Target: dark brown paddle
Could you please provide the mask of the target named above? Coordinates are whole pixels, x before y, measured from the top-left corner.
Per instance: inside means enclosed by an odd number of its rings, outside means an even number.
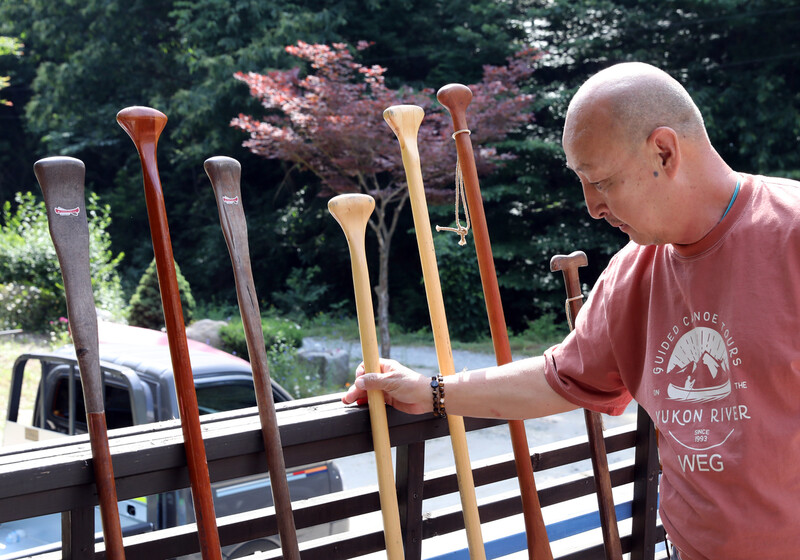
[[[92,455],[93,466],[100,507],[106,557],[115,560],[125,558],[111,455],[108,442],[106,418],[104,408],[102,379],[99,358],[98,328],[94,297],[91,284],[89,250],[89,233],[84,194],[85,167],[82,161],[68,157],[49,157],[34,163],[34,172],[43,192],[51,236],[57,255],[64,284],[70,330],[79,367]]]
[[[289,490],[282,447],[273,398],[258,301],[255,289],[250,258],[246,220],[240,192],[241,165],[238,161],[230,157],[219,156],[206,159],[204,168],[211,182],[217,203],[222,231],[227,244],[233,268],[237,294],[253,376],[265,450],[283,555],[287,560],[299,560],[300,555]]]

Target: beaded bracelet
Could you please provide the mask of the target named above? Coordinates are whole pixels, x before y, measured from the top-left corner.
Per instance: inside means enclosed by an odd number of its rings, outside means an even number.
[[[435,417],[444,418],[446,415],[444,393],[444,383],[442,375],[440,374],[431,377],[430,385],[432,389],[433,401],[433,413]]]

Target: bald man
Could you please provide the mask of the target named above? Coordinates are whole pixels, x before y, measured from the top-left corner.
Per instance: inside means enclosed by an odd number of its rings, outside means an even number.
[[[700,112],[685,89],[665,72],[642,63],[625,63],[600,71],[580,88],[569,105],[562,138],[568,166],[579,178],[589,214],[628,234],[631,242],[612,258],[576,320],[575,330],[560,344],[540,355],[498,367],[467,371],[446,379],[446,412],[465,416],[516,419],[539,417],[580,407],[620,415],[633,398],[647,411],[660,431],[659,450],[662,459],[661,518],[681,560],[788,559],[800,554],[800,319],[800,183],[738,173],[729,167],[711,145]],[[367,390],[383,389],[388,404],[411,414],[432,412],[431,380],[387,359],[382,374],[357,372],[357,381],[343,399],[346,404],[365,398]]]

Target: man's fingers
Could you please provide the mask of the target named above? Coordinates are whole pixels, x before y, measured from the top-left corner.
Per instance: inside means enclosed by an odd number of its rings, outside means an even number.
[[[371,390],[382,389],[381,382],[381,374],[373,373],[365,373],[358,377],[355,382],[355,386],[359,389],[367,391]]]
[[[388,393],[403,388],[398,384],[399,378],[403,377],[406,372],[404,367],[395,361],[387,359],[380,361],[380,373],[372,372],[365,372],[365,367],[363,361],[356,369],[356,377],[354,382],[346,394],[342,397],[342,401],[346,404],[350,404],[354,403],[362,405],[367,403],[367,391],[378,390],[384,391]],[[395,397],[387,394],[387,403],[391,404]]]

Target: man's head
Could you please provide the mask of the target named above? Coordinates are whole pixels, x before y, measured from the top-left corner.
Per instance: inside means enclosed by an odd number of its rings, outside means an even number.
[[[718,158],[709,143],[701,114],[685,89],[675,80],[659,69],[643,63],[624,63],[605,69],[587,80],[574,96],[568,109],[563,136],[563,143],[568,165],[580,177],[589,213],[597,219],[604,218],[639,244],[690,243],[698,240],[713,224],[700,233],[681,213],[691,201],[685,199],[691,191],[692,180],[686,173],[702,172],[702,158]]]
[[[616,122],[621,124],[621,140],[626,140],[632,144],[644,142],[653,130],[662,126],[673,128],[681,137],[702,138],[706,135],[701,113],[683,86],[668,74],[648,64],[634,62],[618,64],[599,72],[586,81],[572,99],[567,117],[568,123],[571,114],[603,102],[607,104],[607,109]]]

